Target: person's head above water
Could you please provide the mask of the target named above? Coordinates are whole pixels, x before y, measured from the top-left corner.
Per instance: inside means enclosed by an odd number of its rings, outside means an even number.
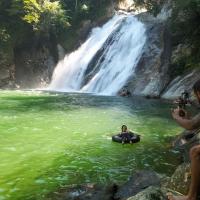
[[[198,80],[198,82],[197,80],[193,86],[193,89],[194,93],[196,96],[200,104],[200,80]]]
[[[127,126],[126,125],[122,125],[121,130],[123,131],[121,132],[126,132],[127,130]]]

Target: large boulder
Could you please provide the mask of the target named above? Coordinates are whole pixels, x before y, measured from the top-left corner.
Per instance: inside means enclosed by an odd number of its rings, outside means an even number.
[[[119,188],[118,192],[114,195],[115,199],[123,200],[135,195],[139,192],[150,186],[159,186],[160,184],[160,177],[153,171],[147,171],[144,170],[137,172],[130,178],[128,182],[127,182]]]
[[[186,195],[188,193],[189,187],[191,181],[190,164],[188,163],[184,163],[179,166],[178,167],[175,171],[173,175],[171,176],[170,180],[166,183],[165,187],[169,188],[170,189]]]
[[[167,200],[166,193],[167,192],[163,191],[160,187],[155,187],[151,186],[153,187],[149,187],[136,195],[127,199],[128,200]]]
[[[200,140],[200,131],[198,128],[197,130],[191,131],[186,130],[184,131],[178,136],[176,138],[173,142],[173,148],[176,150],[180,151],[182,154],[183,160],[186,162],[190,162],[190,149],[194,146],[199,144]]]
[[[158,176],[158,174],[153,171],[148,171],[142,170],[144,171],[139,171],[134,174],[126,183],[121,186],[114,184],[105,185],[91,184],[73,186],[68,188],[64,188],[60,190],[53,194],[49,194],[47,200],[125,200],[130,197],[133,196],[149,187],[149,186],[153,186],[160,187],[160,176]]]

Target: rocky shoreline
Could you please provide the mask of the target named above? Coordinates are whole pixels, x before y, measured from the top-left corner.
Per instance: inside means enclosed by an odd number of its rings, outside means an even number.
[[[182,161],[175,171],[171,177],[164,176],[153,171],[149,171],[145,170],[137,171],[131,176],[127,182],[122,185],[111,183],[107,186],[93,184],[79,185],[61,189],[53,194],[49,194],[46,200],[167,200],[166,192],[170,192],[175,195],[184,195],[188,192],[191,179],[190,166],[190,162],[188,158],[189,149],[196,144],[200,142],[200,132],[190,139],[189,139],[186,145],[180,145],[180,139],[186,132],[182,132],[173,142],[172,148],[180,151],[182,156]]]

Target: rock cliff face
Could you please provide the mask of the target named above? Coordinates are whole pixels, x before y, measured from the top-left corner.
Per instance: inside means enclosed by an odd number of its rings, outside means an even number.
[[[187,44],[178,44],[173,48],[172,52],[170,68],[170,74],[174,77],[171,81],[170,83],[165,89],[162,95],[162,98],[171,99],[177,98],[184,90],[188,91],[190,94],[192,91],[192,87],[195,82],[200,78],[200,69],[198,68],[188,70],[184,73],[181,75],[176,76],[177,72],[174,69],[182,71],[185,70],[181,68],[185,61],[190,59],[192,54],[192,46]]]
[[[190,93],[192,92],[192,88],[194,83],[198,80],[199,80],[200,76],[200,69],[195,69],[192,71],[187,72],[181,76],[178,76],[172,80],[168,86],[166,88],[161,97],[167,99],[174,99],[180,96],[180,94],[186,90],[187,91]]]
[[[174,66],[180,66],[178,69],[181,71],[185,71],[181,67],[181,61],[191,56],[192,48],[190,45],[184,44],[179,44],[172,48],[170,31],[168,27],[166,22],[166,18],[162,17],[166,15],[161,13],[156,18],[146,13],[138,15],[139,20],[146,24],[146,30],[147,40],[141,57],[135,70],[135,74],[131,76],[125,88],[132,93],[130,94],[157,98],[159,97],[167,99],[174,99],[180,96],[180,94],[186,90],[191,94],[193,84],[199,79],[200,75],[200,69],[198,68],[191,70],[186,71],[183,75],[175,75],[180,72],[173,71],[178,68]],[[168,7],[168,12],[167,17],[169,17],[171,12]]]
[[[12,57],[13,59],[13,52],[10,50],[7,52],[0,50],[0,88],[4,88],[5,87],[10,88],[8,87],[13,87],[14,81],[14,70],[15,66]]]
[[[146,44],[144,48],[143,53],[140,59],[136,68],[135,73],[129,80],[127,85],[129,90],[132,94],[146,96],[155,97],[159,97],[166,85],[169,81],[168,70],[170,60],[171,52],[170,36],[165,22],[155,18],[147,14],[143,14],[138,16],[141,21],[146,24],[146,33],[147,37]]]
[[[30,88],[43,87],[49,83],[55,66],[58,59],[58,52],[56,43],[51,40],[42,39],[38,39],[30,37],[30,41],[15,47],[5,48],[7,51],[0,50],[0,88]]]
[[[53,40],[34,40],[34,39],[29,43],[19,47],[16,47],[14,51],[15,74],[15,82],[19,88],[32,88],[43,87],[49,84],[54,68],[58,60],[58,52],[56,42],[53,42]]]

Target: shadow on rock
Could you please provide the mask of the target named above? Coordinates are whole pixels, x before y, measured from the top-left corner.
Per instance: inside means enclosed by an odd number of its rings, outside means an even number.
[[[114,199],[117,200],[123,200],[127,199],[127,198],[135,195],[141,191],[149,187],[150,186],[160,186],[160,177],[153,171],[147,171],[143,170],[143,171],[136,172],[129,180],[128,182],[121,186],[116,194],[115,193]]]

